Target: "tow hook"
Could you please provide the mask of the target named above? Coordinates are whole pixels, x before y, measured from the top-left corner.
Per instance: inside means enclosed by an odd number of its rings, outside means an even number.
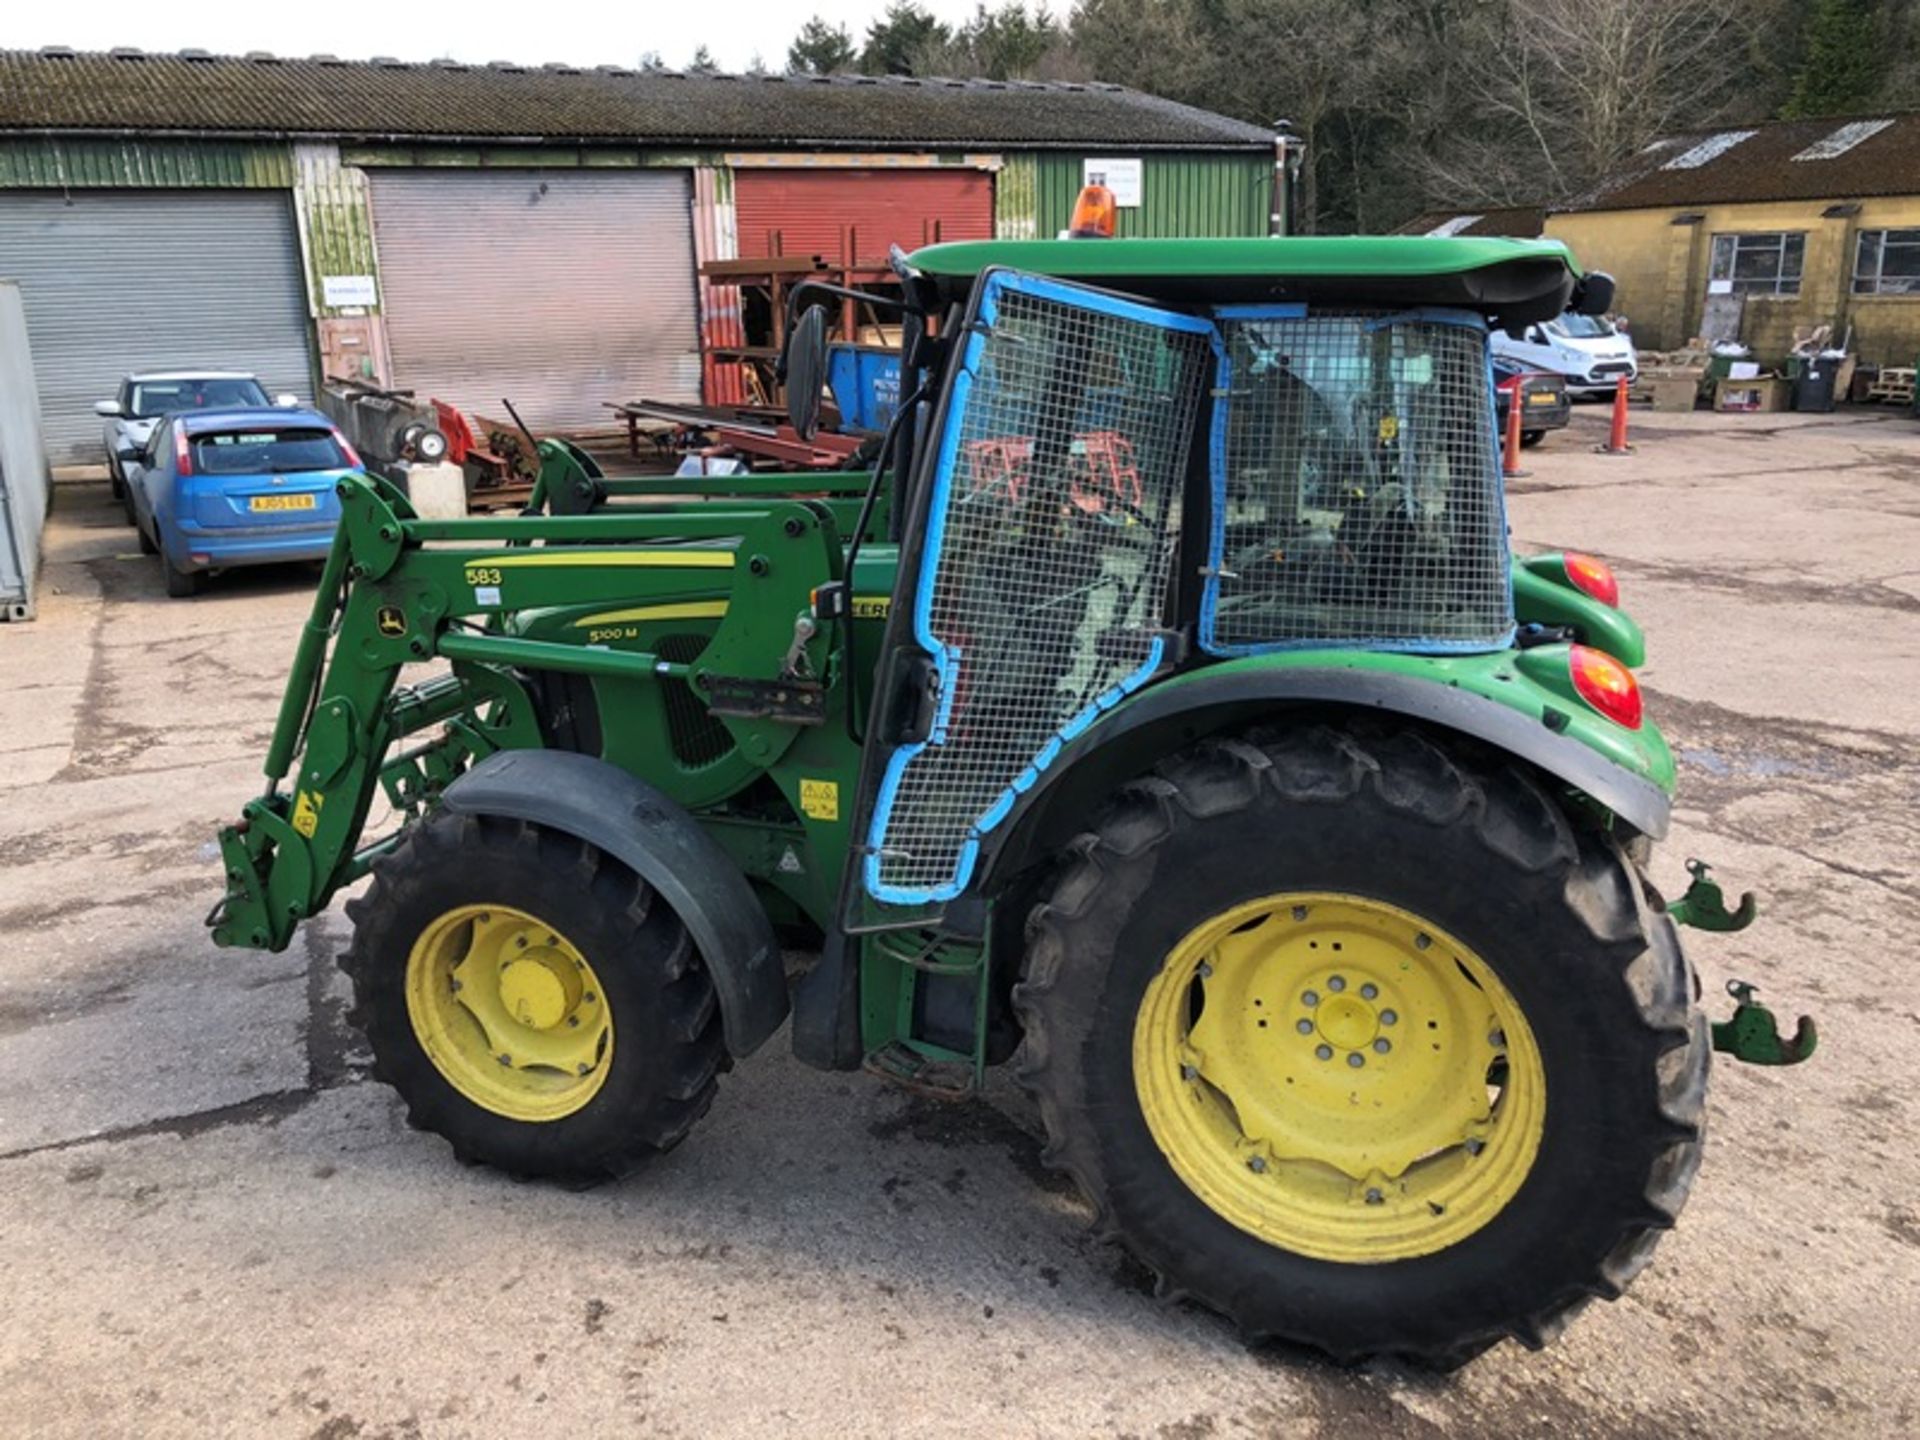
[[[1795,1032],[1790,1039],[1781,1037],[1774,1016],[1767,1008],[1752,1000],[1757,987],[1740,980],[1730,980],[1725,988],[1736,1001],[1735,1013],[1726,1021],[1711,1025],[1712,1049],[1751,1064],[1781,1066],[1801,1063],[1813,1054],[1818,1042],[1815,1021],[1804,1015],[1799,1017]]]
[[[1685,864],[1693,880],[1682,898],[1668,906],[1668,912],[1674,923],[1713,932],[1735,932],[1748,927],[1757,916],[1757,898],[1751,891],[1743,893],[1737,909],[1728,911],[1722,889],[1710,876],[1710,867],[1706,862],[1690,858]]]
[[[1730,980],[1726,988],[1737,1004],[1730,1019],[1711,1025],[1712,1049],[1747,1063],[1774,1066],[1794,1065],[1810,1058],[1817,1046],[1817,1029],[1813,1019],[1800,1015],[1792,1038],[1781,1036],[1773,1012],[1753,1000],[1757,987],[1743,980]],[[1720,885],[1710,878],[1710,865],[1696,858],[1685,862],[1692,880],[1685,894],[1667,907],[1674,923],[1712,932],[1732,933],[1747,928],[1757,916],[1758,900],[1752,892],[1743,892],[1737,907],[1729,911]]]

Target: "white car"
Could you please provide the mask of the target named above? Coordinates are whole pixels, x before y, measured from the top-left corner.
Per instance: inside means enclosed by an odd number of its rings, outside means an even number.
[[[94,403],[94,412],[105,419],[103,441],[113,495],[127,511],[128,524],[134,522],[119,454],[126,448],[143,449],[158,420],[171,412],[296,405],[298,398],[286,393],[270,401],[257,378],[248,372],[205,370],[132,373],[122,380],[116,399]]]
[[[1637,378],[1637,356],[1631,339],[1604,318],[1568,312],[1553,320],[1527,327],[1519,337],[1497,329],[1490,334],[1493,355],[1510,359],[1534,370],[1564,375],[1569,395],[1612,395],[1622,374],[1631,382]]]

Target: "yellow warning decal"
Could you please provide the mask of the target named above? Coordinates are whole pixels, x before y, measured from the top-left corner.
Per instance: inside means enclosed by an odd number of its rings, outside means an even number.
[[[851,600],[852,616],[856,619],[885,619],[890,615],[890,596],[856,596]]]
[[[1389,415],[1381,417],[1378,423],[1378,438],[1385,443],[1390,443],[1396,440],[1398,435],[1400,423],[1398,416]]]
[[[725,617],[730,604],[726,599],[658,604],[598,613],[572,622],[575,628],[595,628],[632,622]]]
[[[619,551],[580,549],[530,551],[507,555],[480,557],[466,566],[468,570],[508,567],[628,567],[696,569],[733,568],[735,561],[733,552],[667,547],[656,550]]]
[[[312,838],[317,828],[320,811],[324,803],[324,794],[300,790],[297,795],[291,819],[291,824],[296,833],[306,838]]]
[[[800,780],[800,802],[803,812],[810,818],[823,821],[837,821],[839,817],[839,787],[836,781],[806,779]]]

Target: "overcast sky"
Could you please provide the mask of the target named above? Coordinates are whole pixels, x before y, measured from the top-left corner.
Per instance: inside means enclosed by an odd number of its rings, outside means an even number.
[[[782,66],[790,40],[807,17],[817,12],[848,27],[857,44],[869,22],[885,10],[885,0],[648,0],[638,4],[588,0],[523,0],[515,5],[435,4],[412,0],[395,5],[290,3],[284,0],[195,0],[189,4],[155,4],[150,0],[88,0],[69,6],[38,0],[9,0],[0,11],[0,48],[37,48],[50,44],[97,51],[128,45],[161,52],[196,47],[224,54],[260,50],[291,57],[326,52],[348,58],[387,56],[422,61],[436,58],[631,66],[652,50],[671,66],[684,66],[703,42],[723,68],[742,71],[758,54],[770,69]],[[922,5],[950,23],[972,15],[976,0],[919,0]]]

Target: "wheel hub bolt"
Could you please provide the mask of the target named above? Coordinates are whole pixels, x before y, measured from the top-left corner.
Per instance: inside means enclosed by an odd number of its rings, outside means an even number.
[[[1369,982],[1362,985],[1359,992],[1362,998],[1369,1000],[1377,998],[1379,992],[1377,986]]]
[[[1302,1003],[1310,1008],[1318,1005],[1320,996],[1314,990],[1306,990],[1302,996]]]
[[[1338,975],[1334,975],[1328,979],[1327,984],[1328,989],[1335,992],[1344,991],[1346,983],[1343,977]]]
[[[1490,1045],[1497,1049],[1504,1049],[1506,1045],[1506,1038],[1503,1031],[1495,1029],[1488,1037]]]
[[[1333,1052],[1331,1046],[1323,1043],[1315,1047],[1315,1053],[1317,1058],[1323,1061],[1331,1060]]]
[[[1398,1018],[1397,1012],[1391,1009],[1386,1009],[1380,1012],[1380,1020],[1382,1024],[1390,1026],[1395,1024]]]
[[[578,1015],[571,1015],[567,1017],[567,1023],[570,1028],[577,1028],[580,1023]]]
[[[1199,1075],[1198,1068],[1190,1064],[1183,1064],[1181,1068],[1182,1078],[1187,1081],[1193,1081],[1197,1079]]]
[[[1351,1068],[1362,1068],[1365,1064],[1365,1060],[1363,1055],[1358,1052],[1350,1052],[1347,1058],[1347,1062]]]
[[[1204,979],[1210,978],[1213,974],[1213,968],[1210,963],[1202,962],[1197,968],[1196,972],[1199,978]]]
[[[1382,1054],[1388,1053],[1391,1049],[1391,1044],[1389,1040],[1384,1037],[1379,1037],[1374,1040],[1372,1047],[1375,1052]]]
[[[1303,1017],[1297,1023],[1296,1029],[1303,1035],[1313,1033],[1315,1027],[1312,1021]]]
[[[1484,1150],[1485,1142],[1477,1137],[1467,1139],[1464,1147],[1469,1155],[1476,1156]]]
[[[1384,1194],[1379,1188],[1369,1188],[1365,1193],[1365,1202],[1370,1205],[1378,1205],[1384,1203]]]
[[[497,1062],[503,1066],[511,1066],[512,1061],[509,1053],[503,1052],[497,1056]]]
[[[450,987],[452,991],[457,993],[463,989],[463,982],[457,978],[453,978],[450,982]]]
[[[1309,912],[1307,906],[1295,906],[1292,910],[1292,918],[1297,922],[1304,921],[1307,917]]]
[[[1266,1169],[1266,1162],[1263,1157],[1255,1155],[1248,1160],[1248,1168],[1254,1173],[1264,1173]]]
[[[1417,933],[1414,941],[1415,949],[1424,950],[1430,947],[1432,942],[1430,936],[1425,933]]]
[[[521,935],[516,937],[515,943],[517,948],[524,949],[528,947],[528,941],[525,935]]]
[[[577,1065],[577,1074],[581,1076],[585,1076],[591,1072],[591,1066],[583,1062]]]

